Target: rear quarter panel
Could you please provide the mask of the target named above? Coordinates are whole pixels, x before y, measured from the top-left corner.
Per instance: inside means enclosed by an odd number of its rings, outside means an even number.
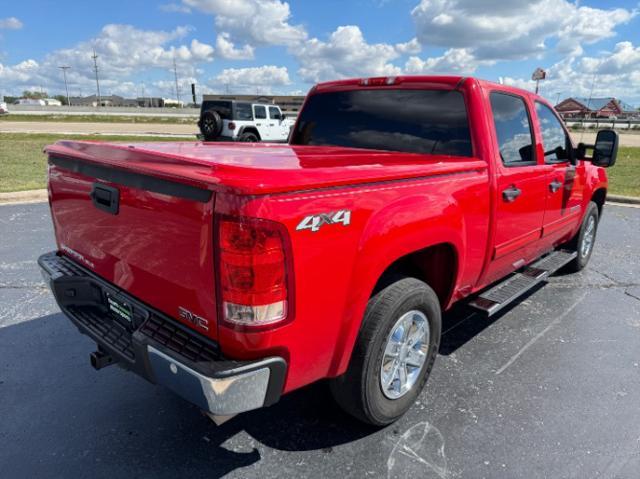
[[[404,255],[436,244],[445,243],[452,245],[457,252],[456,291],[474,283],[481,272],[485,252],[489,220],[488,179],[486,166],[482,162],[472,161],[474,167],[464,172],[410,180],[377,183],[355,187],[337,188],[259,197],[217,196],[216,209],[219,213],[234,214],[272,219],[285,225],[291,238],[295,284],[295,317],[293,321],[269,332],[247,333],[219,326],[219,340],[224,353],[231,357],[244,358],[259,357],[269,354],[279,354],[289,361],[289,372],[285,391],[289,391],[324,377],[340,375],[346,369],[367,302],[377,281],[388,266]],[[344,210],[351,210],[351,221],[347,227],[341,223],[324,225],[316,232],[308,230],[295,231],[305,216]]]

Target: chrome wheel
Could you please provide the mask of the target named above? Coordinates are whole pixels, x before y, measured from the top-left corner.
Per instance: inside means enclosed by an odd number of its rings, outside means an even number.
[[[588,256],[594,243],[596,226],[595,218],[593,216],[589,216],[583,237],[580,253],[583,259]]]
[[[430,328],[428,320],[423,312],[416,310],[411,310],[400,317],[393,327],[386,341],[381,367],[380,376],[381,389],[386,397],[390,399],[397,399],[405,395],[417,382],[427,357],[430,341]]]

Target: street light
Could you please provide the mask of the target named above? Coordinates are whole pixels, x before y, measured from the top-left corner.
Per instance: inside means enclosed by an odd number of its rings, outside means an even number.
[[[60,68],[63,72],[64,79],[66,92],[67,100],[67,106],[70,106],[70,101],[68,87],[67,80],[66,71],[72,67],[69,66],[61,66],[57,67]]]

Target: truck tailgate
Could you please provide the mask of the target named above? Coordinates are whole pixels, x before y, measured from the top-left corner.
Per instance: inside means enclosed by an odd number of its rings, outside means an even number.
[[[49,191],[53,221],[59,250],[83,266],[152,307],[186,324],[213,339],[217,338],[213,248],[213,215],[215,195],[205,188],[129,170],[67,157],[57,157],[49,151]],[[183,168],[191,168],[186,161]]]

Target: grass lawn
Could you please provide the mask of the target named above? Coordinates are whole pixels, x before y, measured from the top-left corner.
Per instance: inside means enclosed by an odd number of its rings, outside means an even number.
[[[620,147],[618,153],[616,164],[607,170],[610,184],[608,193],[613,194],[640,197],[640,148],[636,147]]]
[[[11,192],[46,188],[46,156],[42,153],[43,147],[58,140],[63,139],[95,140],[116,142],[129,141],[177,141],[181,139],[173,137],[166,138],[158,137],[140,137],[75,135],[65,136],[50,134],[0,133],[0,192]]]
[[[49,114],[35,115],[7,114],[9,115],[0,115],[0,121],[15,122],[53,122],[60,123],[79,122],[116,123],[141,123],[145,124],[149,123],[156,124],[195,124],[197,120],[197,115],[188,117],[170,116],[139,116],[117,115],[95,115],[91,114],[81,115]]]
[[[46,187],[46,158],[42,151],[43,147],[62,138],[61,135],[47,134],[0,133],[0,192],[11,192],[42,188]],[[640,148],[634,147],[620,147],[616,165],[608,170],[610,181],[609,193],[630,196],[640,197]],[[121,141],[181,141],[176,138],[106,136],[74,135],[63,138],[73,139],[95,140],[116,142]]]

